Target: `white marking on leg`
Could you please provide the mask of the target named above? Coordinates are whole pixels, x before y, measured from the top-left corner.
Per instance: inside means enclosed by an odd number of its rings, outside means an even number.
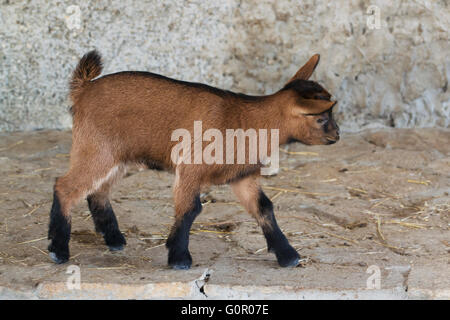
[[[117,165],[112,168],[109,171],[106,175],[106,176],[95,181],[94,181],[92,189],[90,189],[87,193],[88,196],[96,191],[105,183],[116,178],[119,171],[123,171],[122,165]]]

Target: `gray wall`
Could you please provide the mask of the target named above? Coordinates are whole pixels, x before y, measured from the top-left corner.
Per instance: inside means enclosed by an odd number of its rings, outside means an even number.
[[[72,120],[68,114],[67,85],[70,74],[81,55],[93,48],[99,49],[104,56],[105,74],[128,69],[151,71],[183,80],[200,82],[250,94],[267,94],[279,89],[312,54],[321,53],[321,62],[314,76],[339,100],[338,118],[344,130],[351,131],[380,126],[411,127],[450,126],[450,94],[447,87],[450,74],[449,46],[450,12],[447,0],[397,1],[359,1],[337,0],[331,1],[247,0],[145,1],[26,1],[0,0],[0,131],[46,128],[69,128]],[[377,26],[377,12],[367,9],[373,3],[379,10],[380,24]],[[70,11],[73,4],[80,9],[80,25],[77,27],[77,11]]]

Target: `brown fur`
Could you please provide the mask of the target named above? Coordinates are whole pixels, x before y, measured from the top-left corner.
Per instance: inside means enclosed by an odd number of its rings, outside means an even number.
[[[232,189],[234,193],[248,213],[252,215],[261,227],[271,228],[270,224],[266,217],[262,215],[259,209],[258,199],[258,195],[261,189],[258,177],[255,175],[251,175],[231,184]]]
[[[70,208],[88,194],[106,203],[110,188],[114,182],[124,174],[126,166],[130,164],[144,164],[151,168],[157,168],[175,172],[174,197],[176,218],[179,222],[185,213],[192,209],[195,198],[203,187],[210,184],[231,183],[236,194],[246,209],[263,225],[265,219],[258,217],[257,194],[260,189],[257,178],[261,164],[222,164],[176,165],[170,160],[171,150],[178,141],[170,141],[171,134],[175,129],[184,128],[190,131],[192,136],[194,120],[202,120],[203,131],[215,127],[225,135],[225,129],[279,129],[281,145],[295,140],[307,144],[328,144],[339,140],[339,129],[332,118],[331,109],[335,103],[329,100],[331,95],[318,84],[308,80],[319,62],[319,55],[313,56],[297,73],[282,90],[268,96],[247,96],[199,84],[184,82],[145,72],[122,72],[108,75],[92,80],[100,74],[102,68],[101,57],[94,51],[84,56],[77,65],[70,83],[73,119],[73,143],[70,155],[70,168],[66,175],[56,180],[55,193],[59,198],[63,215],[70,218]],[[317,123],[322,118],[327,125]]]
[[[79,95],[83,89],[84,85],[94,78],[100,75],[103,68],[100,55],[96,51],[92,51],[87,54],[81,58],[73,74],[72,78],[70,82],[70,94],[71,100],[75,103]]]

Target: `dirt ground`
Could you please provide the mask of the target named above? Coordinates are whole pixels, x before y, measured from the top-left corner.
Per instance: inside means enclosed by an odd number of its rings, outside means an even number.
[[[164,243],[173,220],[173,207],[171,189],[174,176],[165,172],[132,170],[114,189],[111,202],[128,244],[122,252],[110,252],[96,233],[85,201],[72,211],[71,260],[65,265],[53,265],[47,253],[47,229],[54,179],[64,174],[68,167],[71,139],[70,132],[52,131],[0,134],[0,286],[16,290],[35,288],[41,283],[66,281],[68,264],[80,266],[82,283],[125,283],[130,284],[184,282],[196,280],[207,268],[211,274],[208,284],[234,286],[284,286],[307,289],[366,289],[368,266],[375,265],[381,269],[381,283],[383,288],[399,287],[406,291],[412,288],[449,290],[450,216],[450,131],[434,129],[388,129],[354,134],[344,134],[340,142],[331,146],[304,146],[296,143],[283,148],[279,175],[262,178],[265,192],[273,201],[278,222],[290,241],[304,259],[301,267],[292,269],[279,268],[274,255],[267,252],[260,228],[235,200],[228,186],[215,187],[203,196],[203,211],[194,224],[190,240],[193,267],[188,271],[174,271],[167,267],[167,253]]]

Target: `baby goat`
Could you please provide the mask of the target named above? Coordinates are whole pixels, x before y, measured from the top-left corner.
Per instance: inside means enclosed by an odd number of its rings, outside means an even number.
[[[157,74],[129,71],[106,75],[94,80],[102,71],[101,56],[94,50],[82,57],[74,72],[70,83],[73,121],[73,142],[70,154],[70,169],[65,175],[56,179],[53,203],[51,210],[48,237],[51,241],[48,248],[51,257],[57,264],[69,260],[69,242],[71,230],[71,208],[86,196],[96,229],[100,233],[111,250],[121,250],[127,242],[119,229],[117,221],[109,200],[111,186],[124,174],[127,164],[143,164],[150,168],[174,172],[176,176],[173,189],[175,209],[175,221],[166,244],[168,251],[168,264],[175,269],[188,269],[192,262],[188,247],[190,227],[202,208],[199,196],[202,188],[209,185],[230,184],[239,201],[261,226],[269,250],[275,253],[278,263],[285,268],[298,265],[300,257],[279,228],[274,215],[272,203],[263,192],[258,179],[262,165],[261,160],[254,164],[189,164],[171,161],[171,150],[178,143],[170,138],[174,130],[184,127],[192,133],[194,121],[202,121],[203,130],[214,128],[223,133],[228,129],[278,129],[280,145],[296,141],[309,145],[336,143],[339,138],[339,129],[332,117],[332,108],[336,102],[330,101],[330,94],[318,83],[308,80],[319,62],[319,55],[314,55],[279,92],[265,96],[249,96],[219,89],[202,84],[174,80]]]

